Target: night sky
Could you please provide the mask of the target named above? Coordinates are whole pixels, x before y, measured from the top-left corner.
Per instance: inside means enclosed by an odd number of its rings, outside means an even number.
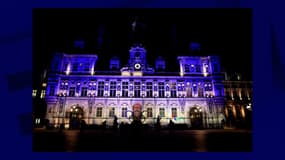
[[[94,53],[98,55],[97,70],[108,70],[109,64],[109,59],[113,56],[119,57],[121,61],[121,66],[127,64],[130,48],[134,42],[133,38],[132,23],[137,18],[138,28],[135,30],[143,36],[140,40],[147,50],[147,56],[148,64],[154,66],[154,61],[157,56],[161,56],[165,58],[167,62],[166,70],[173,71],[179,71],[179,66],[176,57],[183,55],[220,55],[223,71],[232,72],[240,72],[244,78],[251,80],[252,68],[251,34],[251,10],[247,9],[36,9],[32,12],[34,17],[33,24],[33,62],[34,74],[33,81],[37,82],[43,69],[49,65],[53,53],[57,52],[74,53]],[[189,48],[189,43],[193,41],[201,43],[201,53],[192,53]],[[84,50],[73,49],[73,41],[77,39],[83,39],[86,43]]]

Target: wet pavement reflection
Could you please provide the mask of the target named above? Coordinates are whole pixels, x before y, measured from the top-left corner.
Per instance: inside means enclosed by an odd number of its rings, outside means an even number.
[[[81,131],[79,130],[56,130],[34,129],[33,134],[33,151],[56,151],[63,152],[90,151],[151,151],[182,151],[205,152],[211,151],[234,152],[248,152],[252,151],[252,132],[247,130],[222,129],[210,130],[150,130],[114,131],[110,129],[86,130]]]

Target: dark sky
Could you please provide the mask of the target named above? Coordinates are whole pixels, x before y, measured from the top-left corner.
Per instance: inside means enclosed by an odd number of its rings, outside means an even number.
[[[132,44],[131,36],[132,32],[131,25],[136,16],[143,29],[143,44],[147,50],[147,54],[148,64],[153,65],[156,57],[160,55],[166,58],[167,63],[167,67],[170,71],[179,69],[176,57],[180,55],[194,55],[190,52],[189,45],[190,41],[197,41],[201,43],[201,51],[200,55],[219,55],[221,58],[223,70],[230,72],[239,72],[248,79],[251,79],[252,62],[251,39],[251,10],[247,9],[35,9],[33,12],[33,30],[34,34],[33,41],[34,54],[33,58],[34,78],[36,82],[39,74],[50,62],[51,57],[54,52],[82,52],[73,49],[73,41],[76,39],[84,39],[86,42],[85,52],[98,54],[98,60],[97,69],[107,70],[110,58],[115,55],[121,58],[121,64],[126,65],[129,54],[129,50]],[[98,37],[102,38],[102,45],[98,45]]]

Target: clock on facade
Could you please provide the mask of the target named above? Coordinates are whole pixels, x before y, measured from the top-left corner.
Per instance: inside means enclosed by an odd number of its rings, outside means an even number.
[[[142,66],[138,63],[137,63],[134,65],[135,69],[140,69],[141,67]]]

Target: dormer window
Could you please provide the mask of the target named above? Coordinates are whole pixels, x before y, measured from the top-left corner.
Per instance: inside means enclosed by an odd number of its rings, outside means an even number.
[[[184,66],[185,72],[190,72],[190,68],[188,64],[187,64]]]
[[[75,71],[78,71],[78,63],[74,63],[73,65],[73,69],[71,70]]]
[[[201,72],[201,70],[200,65],[196,65],[196,72]]]

